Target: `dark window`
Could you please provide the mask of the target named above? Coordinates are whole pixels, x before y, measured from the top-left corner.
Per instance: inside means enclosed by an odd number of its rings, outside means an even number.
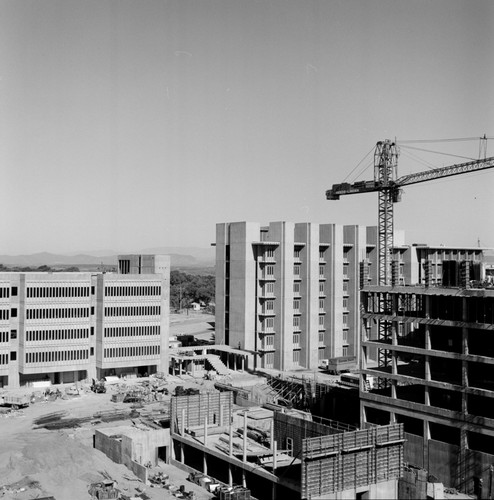
[[[10,356],[11,361],[15,361],[17,358],[17,352],[15,351],[11,351]]]
[[[18,287],[16,286],[12,286],[11,291],[12,296],[17,296],[18,294]]]
[[[94,306],[91,306],[91,315],[94,315],[95,311],[95,310]]]
[[[91,286],[91,295],[95,295],[95,286]]]
[[[12,308],[11,311],[11,317],[15,318],[16,316],[17,318],[17,308]]]
[[[16,339],[17,337],[17,330],[11,330],[11,339]]]
[[[95,327],[91,326],[91,335],[94,335],[94,328]]]
[[[94,347],[91,347],[90,350],[90,355],[93,356],[94,354]]]

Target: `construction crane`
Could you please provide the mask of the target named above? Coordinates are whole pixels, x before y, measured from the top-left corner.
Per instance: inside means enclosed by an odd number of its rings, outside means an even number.
[[[398,178],[397,172],[399,151],[396,143],[389,140],[377,142],[374,154],[374,180],[349,183],[334,184],[331,189],[326,191],[326,199],[331,200],[337,200],[344,195],[377,192],[379,197],[378,210],[378,260],[379,264],[378,285],[393,285],[391,275],[392,250],[394,245],[393,234],[394,226],[393,207],[394,203],[401,201],[402,189],[405,186],[457,175],[483,170],[494,167],[494,156],[464,163],[438,168],[403,176]],[[386,321],[379,321],[379,339],[385,341],[389,340],[391,325]],[[387,350],[379,350],[379,366],[389,366],[389,355]],[[388,306],[383,298],[380,307],[381,311],[386,311]]]
[[[401,201],[402,189],[405,186],[457,175],[483,170],[494,167],[494,157],[491,157],[415,173],[398,178],[397,171],[399,151],[394,141],[386,140],[377,143],[374,154],[374,181],[361,181],[353,183],[334,184],[331,189],[326,191],[326,199],[331,200],[337,200],[344,195],[378,192],[379,196],[378,213],[378,231],[379,285],[391,285],[391,266],[393,242],[393,207],[394,203]]]

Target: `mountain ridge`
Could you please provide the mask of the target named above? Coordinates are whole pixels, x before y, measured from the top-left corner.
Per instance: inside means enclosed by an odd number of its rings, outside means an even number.
[[[118,255],[139,254],[162,254],[170,256],[171,265],[175,267],[180,266],[214,266],[214,250],[191,247],[189,252],[168,252],[173,248],[184,250],[188,247],[158,247],[156,248],[133,252],[116,252],[111,255],[99,255],[98,251],[87,253],[82,253],[76,252],[69,254],[58,254],[47,252],[40,252],[31,254],[11,255],[0,255],[0,264],[8,266],[24,266],[24,267],[45,265],[50,266],[55,266],[59,265],[63,266],[94,265],[117,265],[118,259]]]

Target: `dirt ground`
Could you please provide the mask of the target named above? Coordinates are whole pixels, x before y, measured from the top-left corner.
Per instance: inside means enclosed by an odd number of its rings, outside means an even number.
[[[89,417],[100,411],[121,409],[130,410],[130,404],[111,402],[111,390],[104,394],[94,394],[87,388],[80,396],[46,402],[37,402],[22,410],[5,413],[5,408],[0,407],[0,500],[24,500],[52,496],[59,500],[89,500],[88,488],[91,483],[101,480],[108,476],[117,481],[117,488],[130,497],[144,491],[151,500],[174,498],[167,490],[143,485],[126,466],[114,463],[101,452],[93,448],[94,428],[111,427],[131,424],[130,420],[95,424],[88,422],[80,427],[52,431],[36,428],[33,421],[47,414],[62,411],[66,412],[65,418]],[[180,332],[211,335],[211,327],[206,321],[214,321],[214,317],[200,314],[171,318],[171,330],[180,329]],[[169,475],[171,484],[178,487],[183,484],[186,491],[194,491],[196,500],[208,500],[213,496],[202,488],[187,481],[187,473],[162,463],[162,470]],[[168,380],[171,390],[177,385],[189,386],[196,384],[192,379],[180,380],[171,376]],[[31,394],[33,389],[24,391]],[[208,383],[201,380],[200,385]]]

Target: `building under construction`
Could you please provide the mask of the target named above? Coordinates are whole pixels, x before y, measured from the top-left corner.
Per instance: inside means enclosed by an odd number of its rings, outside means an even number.
[[[466,493],[480,493],[482,486],[492,498],[492,464],[494,459],[494,377],[492,369],[494,362],[494,289],[488,278],[481,283],[469,279],[469,262],[458,262],[460,278],[456,288],[432,286],[431,262],[423,264],[425,286],[368,286],[362,290],[362,339],[361,422],[378,424],[403,423],[406,440],[404,449],[406,462],[427,470],[445,484]],[[368,352],[379,350],[379,366],[369,362]],[[376,324],[384,324],[389,334],[386,338],[377,334]],[[450,272],[450,277],[456,276],[456,272]]]
[[[238,484],[249,490],[255,498],[311,499],[362,498],[374,499],[397,498],[398,480],[403,470],[403,427],[400,423],[377,426],[366,424],[362,430],[333,421],[315,422],[309,414],[296,411],[272,411],[261,407],[241,408],[234,406],[232,392],[217,392],[172,398],[170,435],[172,442],[171,463],[186,470],[204,473],[227,485]]]

